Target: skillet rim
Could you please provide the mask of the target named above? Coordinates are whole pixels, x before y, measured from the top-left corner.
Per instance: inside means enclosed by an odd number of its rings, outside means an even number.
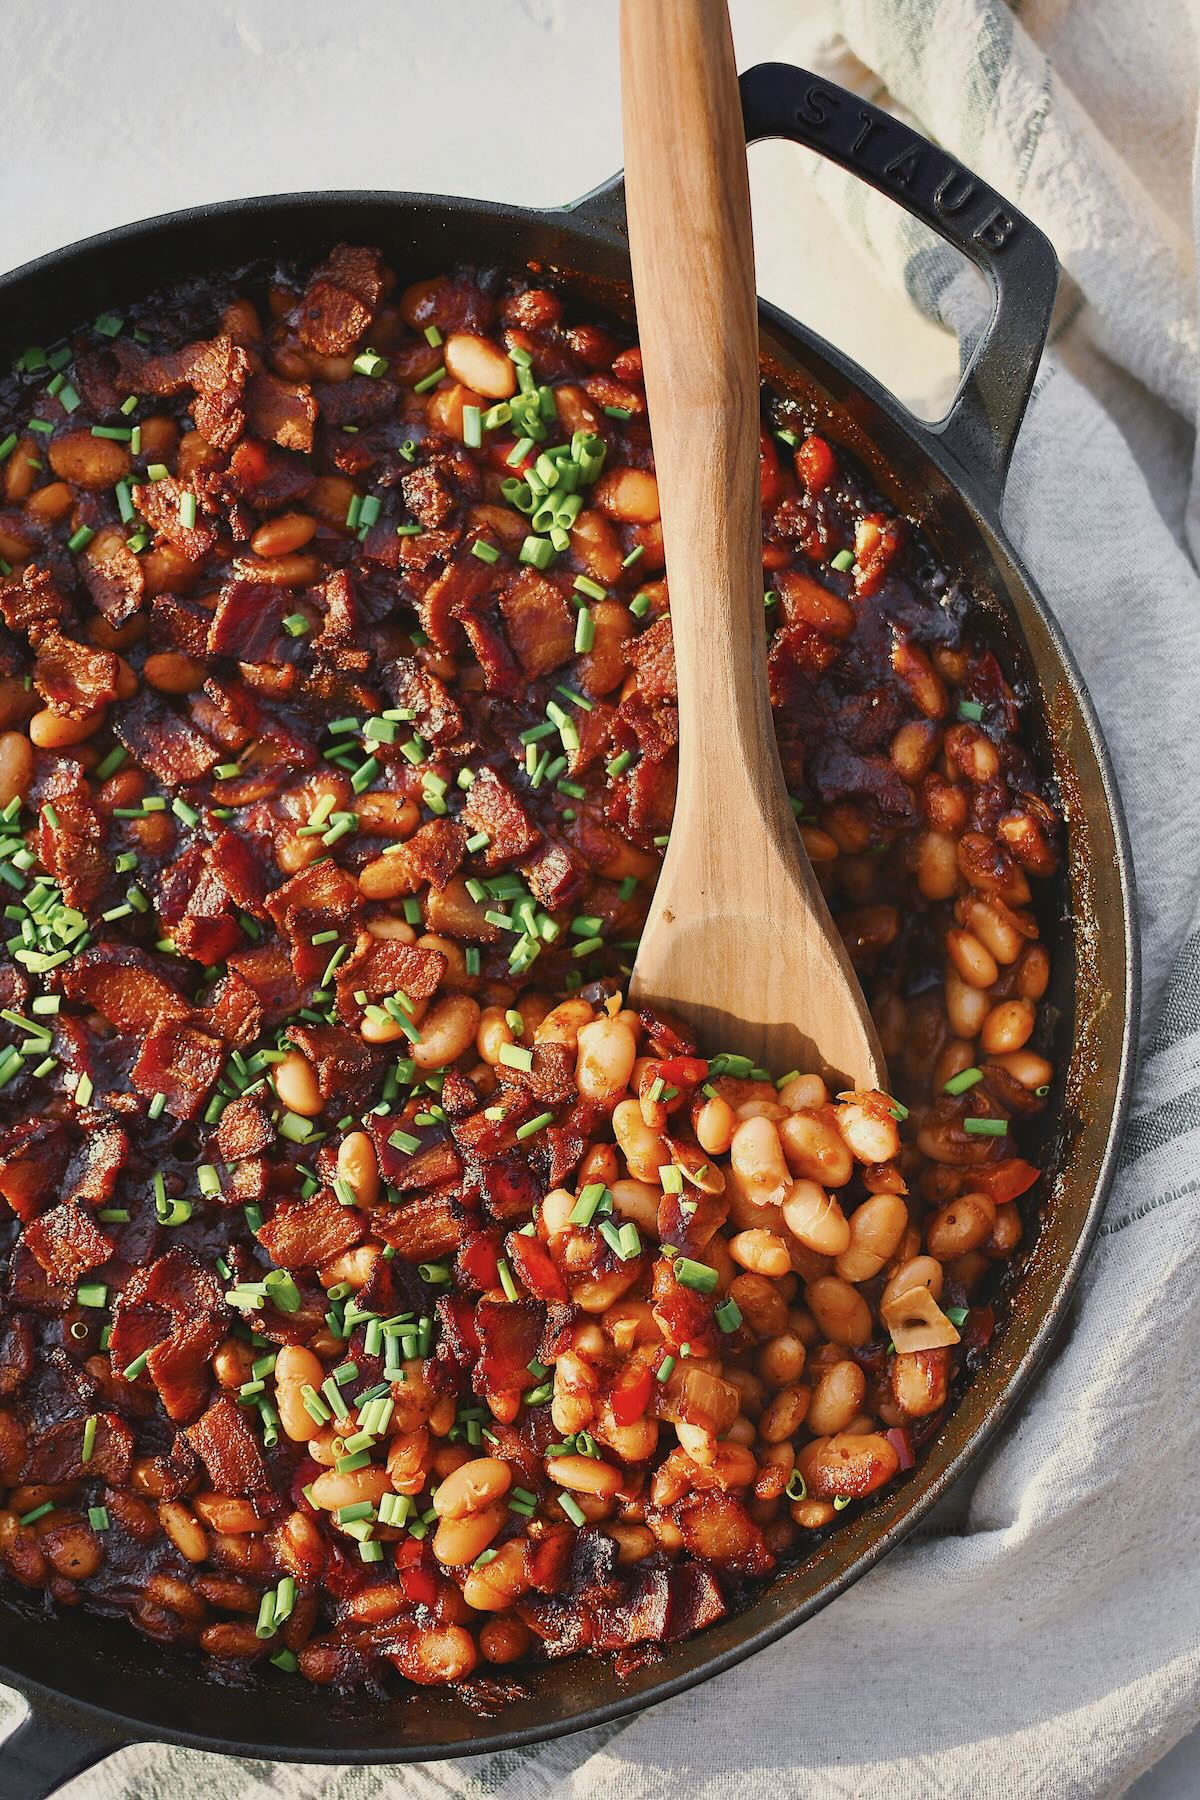
[[[29,1699],[31,1712],[4,1744],[8,1751],[21,1733],[72,1724],[95,1734],[95,1760],[133,1742],[169,1742],[205,1751],[287,1762],[362,1765],[447,1760],[524,1748],[630,1717],[721,1674],[786,1636],[843,1592],[907,1536],[992,1442],[1028,1386],[1063,1323],[1097,1233],[1115,1169],[1135,1075],[1140,969],[1134,872],[1128,833],[1110,754],[1085,685],[1056,620],[1002,529],[999,494],[989,493],[986,478],[958,461],[933,427],[916,418],[878,381],[835,347],[777,307],[760,300],[760,315],[777,333],[832,370],[935,466],[957,495],[1006,585],[1039,619],[1089,746],[1116,852],[1125,980],[1120,992],[1120,1054],[1114,1082],[1114,1103],[1083,1224],[1067,1259],[1058,1268],[1052,1299],[1031,1332],[1026,1321],[1010,1321],[1025,1342],[1011,1373],[989,1411],[943,1468],[922,1487],[923,1462],[903,1491],[915,1495],[904,1511],[847,1564],[790,1605],[785,1616],[769,1621],[725,1649],[640,1691],[584,1707],[576,1717],[484,1732],[460,1744],[322,1745],[225,1739],[107,1707],[29,1677],[7,1660],[0,1660],[0,1677]],[[161,235],[237,215],[296,217],[319,208],[383,208],[405,217],[483,218],[566,233],[566,239],[596,239],[623,256],[622,177],[618,175],[571,204],[550,208],[516,207],[467,197],[372,189],[328,190],[244,197],[155,215],[103,231],[45,253],[0,278],[0,304],[45,274],[69,274],[72,263],[103,250],[126,251]],[[1015,627],[1032,662],[1027,632]],[[689,1643],[703,1648],[704,1634]]]

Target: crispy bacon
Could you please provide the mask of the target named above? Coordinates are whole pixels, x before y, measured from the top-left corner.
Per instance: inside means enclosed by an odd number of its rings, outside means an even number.
[[[323,266],[313,275],[297,310],[299,334],[304,345],[324,356],[337,356],[351,349],[367,330],[382,293],[382,258],[376,249],[339,244]]]
[[[382,1052],[366,1043],[357,1033],[340,1026],[294,1024],[289,1027],[289,1040],[306,1056],[316,1072],[321,1095],[324,1100],[340,1099],[351,1110],[368,1105],[380,1078],[383,1064]]]
[[[178,1119],[195,1119],[199,1114],[224,1064],[225,1052],[220,1040],[193,1026],[169,1020],[155,1026],[145,1039],[129,1077],[137,1091],[151,1096],[161,1092],[165,1097],[166,1110]]]
[[[67,1164],[70,1149],[66,1131],[61,1121],[44,1119],[17,1121],[0,1134],[0,1193],[19,1218],[25,1221],[32,1219],[58,1187]]]
[[[225,1324],[217,1317],[198,1317],[182,1324],[172,1336],[153,1346],[147,1353],[147,1371],[157,1390],[168,1415],[175,1423],[186,1424],[201,1411],[210,1391],[212,1378],[209,1360],[224,1336]]]
[[[328,960],[329,952],[325,945],[313,945],[312,938],[328,929],[337,929],[340,937],[345,935],[345,928],[355,924],[360,905],[357,883],[331,860],[311,865],[278,887],[266,900],[266,908],[280,933],[291,940],[293,970],[300,981],[308,981],[320,975]]]
[[[68,611],[68,602],[48,570],[29,562],[24,569],[0,582],[0,615],[10,630],[27,635],[31,642],[36,642],[46,630],[60,622]]]
[[[537,1300],[497,1301],[484,1298],[476,1306],[475,1321],[481,1347],[480,1356],[474,1372],[473,1383],[476,1392],[483,1395],[508,1393],[528,1386],[531,1380],[528,1364],[536,1357],[545,1319],[544,1307]]]
[[[89,1270],[108,1261],[114,1250],[114,1241],[97,1226],[88,1212],[74,1202],[63,1202],[26,1224],[23,1233],[24,1244],[55,1283],[74,1283]]]
[[[146,687],[132,700],[122,705],[113,722],[114,733],[134,759],[162,782],[169,785],[185,785],[208,775],[221,759],[221,750],[150,687]]]
[[[463,1222],[459,1211],[452,1200],[441,1195],[426,1195],[396,1207],[376,1210],[372,1216],[372,1231],[393,1249],[398,1259],[412,1264],[443,1257],[457,1248],[463,1236]]]
[[[128,1482],[134,1450],[134,1435],[128,1424],[113,1413],[105,1411],[96,1415],[96,1430],[91,1454],[86,1464],[83,1459],[84,1417],[60,1420],[47,1426],[30,1438],[22,1475],[24,1482],[54,1484],[80,1481],[86,1477],[103,1480],[117,1487],[124,1487]]]
[[[280,1268],[294,1269],[319,1265],[333,1260],[359,1243],[366,1233],[366,1220],[355,1208],[342,1206],[331,1189],[322,1189],[306,1200],[283,1201],[258,1231],[259,1242]]]
[[[306,384],[293,385],[263,369],[251,374],[246,391],[246,414],[250,430],[258,436],[272,441],[287,449],[309,454],[313,447],[313,428],[317,415],[317,405],[311,388]]]
[[[499,604],[508,642],[526,675],[534,679],[566,664],[574,655],[575,617],[558,585],[534,568],[525,568],[500,591]]]
[[[118,673],[117,657],[109,651],[97,650],[62,635],[55,627],[51,626],[39,638],[33,676],[35,685],[52,710],[66,717],[82,719],[116,698]]]
[[[83,578],[95,605],[114,628],[122,626],[130,620],[142,605],[145,588],[145,575],[140,559],[129,547],[124,535],[117,531],[99,532],[82,554],[81,562]]]
[[[337,972],[338,1015],[349,1024],[355,1024],[362,1018],[362,1003],[353,998],[357,992],[365,994],[369,1003],[399,993],[414,1001],[430,999],[436,991],[446,970],[446,957],[442,952],[431,948],[408,944],[396,939],[379,939],[364,933],[356,955]]]
[[[200,1419],[183,1434],[204,1464],[213,1487],[219,1492],[244,1497],[266,1492],[270,1486],[269,1473],[259,1444],[253,1434],[242,1409],[227,1395],[222,1395],[209,1406]]]
[[[468,791],[461,816],[473,835],[481,831],[487,834],[488,843],[483,853],[483,861],[488,869],[497,869],[528,855],[541,843],[541,836],[513,788],[488,766],[478,771]]]

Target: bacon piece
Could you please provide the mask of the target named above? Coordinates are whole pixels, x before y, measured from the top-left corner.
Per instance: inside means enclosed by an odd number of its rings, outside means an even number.
[[[66,764],[45,786],[41,799],[51,803],[57,824],[53,823],[42,804],[37,831],[37,853],[43,867],[58,882],[68,905],[86,913],[94,906],[112,873],[103,848],[104,826],[82,773],[77,764]]]
[[[651,1053],[656,1056],[675,1057],[695,1057],[696,1043],[684,1021],[663,1007],[645,1005],[639,1011],[639,1019],[648,1036]]]
[[[452,516],[457,503],[454,491],[443,472],[432,466],[425,466],[408,472],[401,477],[400,486],[405,505],[414,518],[428,530],[438,529]]]
[[[463,1118],[478,1106],[480,1097],[478,1090],[472,1081],[458,1070],[449,1069],[444,1076],[440,1099],[443,1110],[451,1120]]]
[[[52,625],[39,637],[33,673],[34,684],[52,710],[69,718],[81,718],[107,704],[116,697],[118,665],[114,653],[85,646],[63,635]]]
[[[457,1179],[462,1169],[461,1159],[444,1126],[411,1127],[401,1116],[383,1116],[371,1114],[369,1128],[375,1142],[381,1172],[386,1181],[405,1191],[427,1189]],[[407,1151],[390,1142],[392,1135],[398,1131],[418,1140],[418,1149]]]
[[[162,872],[159,885],[159,913],[180,953],[206,965],[218,965],[243,941],[240,926],[233,912],[231,898],[215,860],[211,860],[206,846],[195,844]]]
[[[345,1101],[347,1111],[366,1105],[372,1096],[382,1073],[383,1053],[365,1042],[357,1033],[341,1026],[297,1024],[289,1027],[288,1038],[308,1059],[315,1069],[322,1098],[328,1101],[337,1098]]]
[[[673,649],[673,636],[670,615],[666,614],[635,638],[630,640],[626,648],[627,659],[636,673],[638,690],[645,699],[651,701],[669,700],[677,703],[678,696]]]
[[[491,567],[478,558],[465,553],[456,558],[431,584],[420,603],[421,625],[438,649],[455,651],[462,639],[456,626],[462,622],[466,610],[488,591],[493,579]]]
[[[506,1302],[483,1299],[477,1304],[475,1318],[482,1351],[472,1377],[474,1391],[481,1395],[510,1393],[528,1386],[531,1379],[527,1365],[536,1355],[545,1319],[544,1307],[535,1299]]]
[[[5,1318],[0,1327],[0,1395],[9,1396],[17,1393],[32,1372],[34,1365],[34,1343],[31,1323],[26,1316],[20,1314]]]
[[[518,1151],[512,1151],[484,1163],[479,1174],[480,1190],[484,1204],[494,1218],[504,1221],[516,1218],[527,1220],[532,1217],[533,1209],[542,1197],[542,1192],[524,1156]]]
[[[91,1454],[87,1462],[83,1461],[84,1418],[63,1419],[30,1432],[22,1479],[25,1483],[56,1484],[97,1478],[115,1487],[124,1487],[128,1483],[134,1448],[134,1433],[123,1420],[111,1412],[96,1414],[96,1429]]]
[[[258,436],[272,441],[287,449],[307,454],[313,449],[313,428],[318,411],[311,387],[306,384],[293,385],[266,371],[251,374],[246,391],[246,415],[250,429]]]
[[[267,942],[235,953],[228,960],[229,974],[249,987],[261,1010],[261,1029],[270,1030],[297,1011],[304,1002],[306,988],[296,979],[286,947],[278,942]],[[230,1032],[222,1031],[219,1035],[231,1037]],[[239,1012],[245,1003],[239,999]]]
[[[422,825],[405,844],[401,855],[407,868],[418,884],[429,884],[441,893],[461,865],[468,833],[462,825],[451,819],[436,818]]]
[[[535,568],[525,568],[500,591],[499,604],[508,641],[526,675],[535,678],[562,666],[574,657],[575,617],[558,586]]]
[[[191,386],[195,395],[193,413],[198,431],[215,450],[231,449],[245,423],[242,401],[250,365],[247,352],[223,334],[211,340],[198,340],[178,350],[158,355],[148,355],[133,343],[122,340],[114,346],[122,382],[137,392],[167,396]]]
[[[115,628],[127,623],[142,605],[145,586],[144,572],[139,557],[130,549],[122,531],[101,531],[83,552],[81,567],[84,581],[96,607]]]
[[[25,1225],[22,1240],[41,1266],[54,1281],[68,1284],[77,1282],[80,1276],[111,1259],[115,1247],[112,1239],[99,1229],[89,1214],[76,1204],[64,1201]]]
[[[355,1208],[342,1206],[330,1189],[322,1189],[308,1199],[281,1202],[270,1219],[258,1230],[258,1240],[280,1268],[293,1269],[323,1265],[355,1247],[366,1234],[366,1220]]]
[[[536,1104],[528,1094],[515,1089],[505,1091],[502,1107],[494,1108],[502,1115],[494,1119],[487,1117],[494,1107],[490,1104],[456,1123],[454,1127],[455,1140],[464,1155],[485,1160],[499,1155],[513,1147],[515,1128],[533,1115]]]
[[[435,1305],[440,1328],[438,1335],[439,1357],[444,1355],[461,1370],[473,1364],[479,1353],[479,1341],[474,1318],[474,1305],[468,1297],[460,1293],[442,1295]]]
[[[560,1105],[575,1097],[577,1090],[575,1084],[576,1053],[567,1043],[543,1042],[532,1045],[532,1062],[529,1071],[500,1064],[495,1072],[506,1085],[525,1089],[544,1105]]]
[[[376,249],[339,244],[313,276],[298,307],[298,333],[305,346],[326,357],[346,353],[367,331],[382,293],[382,259]]]
[[[225,974],[214,991],[211,1004],[197,1015],[199,1022],[215,1036],[239,1047],[252,1043],[261,1035],[263,1024],[263,1008],[255,991],[241,975],[231,969]]]
[[[373,1233],[394,1249],[397,1258],[404,1262],[417,1263],[441,1257],[457,1249],[464,1235],[464,1223],[461,1211],[452,1200],[441,1195],[425,1195],[403,1205],[375,1210],[371,1221]]]
[[[28,563],[23,570],[0,583],[0,613],[9,629],[26,635],[35,643],[47,628],[59,624],[67,611],[68,603],[49,571]]]
[[[112,1196],[117,1179],[129,1156],[130,1145],[127,1133],[120,1125],[109,1123],[89,1131],[71,1161],[62,1181],[62,1199],[68,1203],[98,1207],[105,1205]]]
[[[457,703],[439,678],[423,668],[414,658],[397,658],[384,670],[384,680],[394,705],[413,712],[413,728],[425,741],[439,748],[461,741],[465,729],[463,716]]]
[[[476,660],[482,670],[486,692],[511,700],[517,700],[524,690],[525,679],[505,639],[479,601],[462,611],[462,625]]]
[[[541,834],[534,825],[515,791],[489,766],[478,771],[468,791],[461,817],[472,834],[482,831],[487,832],[489,843],[482,854],[487,869],[497,869],[530,853],[541,841]]]
[[[210,772],[221,759],[221,750],[153,690],[147,687],[132,700],[122,704],[113,717],[113,732],[138,764],[146,768],[166,786],[182,785],[199,780]]]
[[[415,1001],[432,998],[442,980],[447,964],[443,952],[391,939],[380,939],[364,934],[365,941],[354,957],[337,972],[338,1015],[348,1024],[358,1024],[364,1007],[353,996],[365,992],[368,1002],[400,993]]]
[[[247,1157],[257,1157],[274,1143],[275,1134],[264,1107],[256,1098],[243,1097],[230,1102],[223,1111],[216,1132],[216,1144],[221,1160],[228,1165]]]
[[[546,1159],[539,1165],[546,1190],[563,1185],[567,1177],[580,1163],[587,1147],[587,1140],[583,1132],[571,1124],[565,1125],[561,1123],[544,1128],[535,1157]]]
[[[223,477],[221,492],[233,498],[250,498],[261,508],[284,505],[303,497],[312,487],[316,478],[313,469],[299,457],[253,439],[244,439],[237,444]]]
[[[195,487],[189,483],[170,476],[134,487],[133,502],[148,524],[177,551],[190,562],[199,563],[213,549],[218,537],[217,527],[197,511],[192,524],[185,524],[181,505],[187,497],[194,501],[197,497]]]
[[[631,731],[641,755],[653,761],[662,761],[677,747],[679,739],[679,716],[677,707],[669,702],[652,702],[636,690],[621,702],[618,712],[619,721]]]
[[[544,843],[535,856],[521,865],[521,870],[535,898],[549,911],[557,910],[571,905],[581,894],[586,878],[587,871],[581,860],[570,847],[560,842],[549,841]]]
[[[185,1323],[170,1337],[148,1350],[146,1367],[168,1415],[174,1423],[185,1424],[196,1417],[207,1399],[212,1379],[209,1360],[225,1335],[224,1323],[218,1317],[198,1317]]]
[[[357,885],[351,877],[334,863],[327,861],[311,865],[286,881],[266,899],[266,908],[280,933],[291,940],[293,969],[299,981],[307,981],[322,974],[330,952],[325,944],[313,946],[312,937],[334,927],[344,935],[344,926],[355,925],[361,906]]]
[[[60,1121],[44,1119],[13,1122],[0,1136],[0,1192],[19,1219],[26,1221],[33,1218],[60,1183],[67,1164],[69,1151],[66,1129]]]
[[[225,1051],[221,1042],[198,1028],[169,1019],[155,1026],[144,1040],[138,1056],[130,1071],[130,1081],[139,1092],[149,1095],[160,1093],[166,1095],[166,1110],[179,1119],[189,1120],[199,1116],[211,1088],[219,1076],[225,1059]]]
[[[366,649],[346,649],[358,626],[358,606],[353,582],[347,569],[331,571],[319,586],[309,590],[310,599],[319,602],[323,609],[324,615],[321,631],[311,641],[314,654],[331,657],[339,668],[351,668],[363,673],[370,666],[371,654]]]
[[[205,1466],[212,1485],[218,1492],[246,1497],[264,1492],[270,1488],[269,1473],[259,1445],[237,1403],[227,1395],[221,1395],[184,1435]]]
[[[774,1558],[767,1548],[761,1529],[751,1518],[743,1503],[731,1494],[709,1490],[686,1496],[677,1506],[676,1515],[685,1545],[692,1554],[749,1576],[764,1576],[774,1565]]]
[[[212,655],[226,655],[251,664],[278,663],[289,659],[289,648],[292,643],[283,629],[282,620],[293,608],[292,590],[263,582],[238,578],[225,583],[207,634],[207,652]]]
[[[521,1283],[536,1300],[566,1303],[569,1297],[565,1282],[544,1246],[538,1239],[513,1232],[504,1241],[509,1260]]]

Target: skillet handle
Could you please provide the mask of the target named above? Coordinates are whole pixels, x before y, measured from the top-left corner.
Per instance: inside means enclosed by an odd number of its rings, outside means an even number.
[[[913,214],[973,261],[987,278],[993,293],[993,313],[945,419],[925,428],[997,507],[1047,335],[1058,281],[1058,261],[1049,240],[1032,222],[952,156],[876,106],[800,67],[764,62],[743,74],[740,81],[747,142],[780,137],[802,144],[856,174]]]
[[[0,1790],[5,1800],[48,1800],[74,1777],[123,1747],[125,1740],[99,1727],[95,1728],[32,1702],[26,1718],[0,1745]]]

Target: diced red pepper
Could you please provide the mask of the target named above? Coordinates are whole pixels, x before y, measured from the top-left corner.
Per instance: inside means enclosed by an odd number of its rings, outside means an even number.
[[[775,444],[765,429],[760,429],[760,469],[761,503],[764,510],[773,507],[778,500],[781,486],[779,462]]]
[[[821,436],[809,435],[795,452],[795,467],[809,494],[816,495],[824,491],[834,480],[837,470],[836,458],[829,444]]]
[[[399,1570],[399,1580],[409,1600],[416,1604],[432,1607],[437,1600],[437,1579],[428,1569],[418,1567]]]
[[[915,1458],[909,1431],[903,1427],[895,1427],[888,1430],[884,1435],[898,1455],[900,1472],[915,1467]]]
[[[1029,1190],[1039,1178],[1040,1172],[1034,1165],[1020,1158],[1008,1158],[991,1165],[977,1168],[971,1171],[971,1184],[978,1191],[985,1192],[998,1205],[1010,1202]]]
[[[625,1426],[635,1423],[645,1416],[654,1384],[654,1373],[649,1365],[627,1365],[611,1394],[611,1402],[614,1418],[618,1425]]]
[[[517,439],[490,441],[484,453],[493,466],[507,476],[517,477],[525,474],[534,464],[537,452],[528,454],[515,464],[509,463],[508,458],[515,447]]]

